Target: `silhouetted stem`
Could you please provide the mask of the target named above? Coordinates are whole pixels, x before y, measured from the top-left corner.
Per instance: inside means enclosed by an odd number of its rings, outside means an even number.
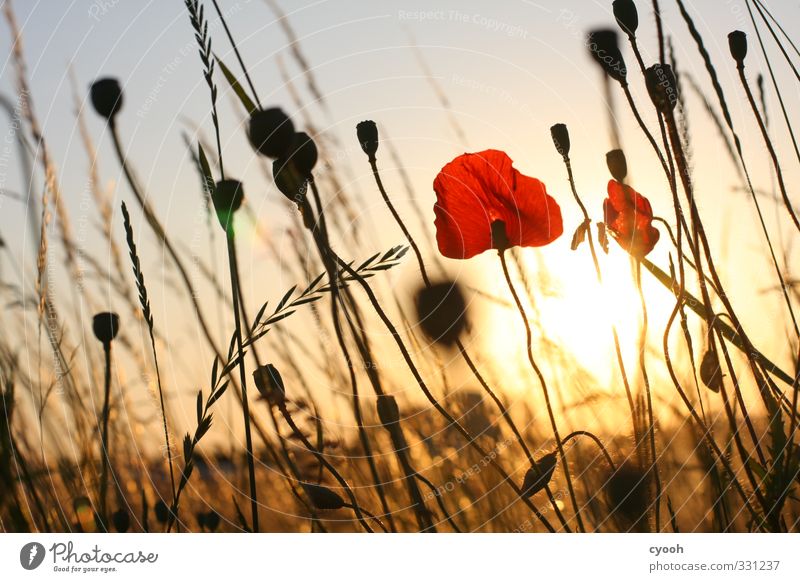
[[[111,375],[111,346],[110,342],[104,342],[103,346],[105,358],[104,391],[104,397],[102,413],[101,444],[102,448],[103,458],[100,486],[100,512],[103,522],[103,526],[108,532],[107,490],[108,484],[108,475],[111,470],[110,451],[108,434],[110,407]]]
[[[577,502],[570,473],[568,461],[565,455],[545,378],[535,360],[532,349],[532,331],[527,316],[509,273],[504,251],[499,249],[498,254],[505,279],[521,317],[526,330],[526,347],[529,362],[539,381],[542,389],[551,426],[562,465],[574,513],[580,530],[586,532],[580,514],[580,508]]]
[[[240,383],[243,417],[245,428],[245,441],[247,458],[252,520],[252,530],[257,533],[259,529],[257,493],[254,456],[252,441],[249,405],[247,390],[246,374],[244,352],[242,345],[241,311],[239,302],[240,296],[238,282],[236,253],[234,236],[231,231],[226,237],[227,243],[229,266],[232,290],[232,305],[234,313],[236,345],[239,356],[238,366],[240,373]]]
[[[521,433],[511,417],[507,408],[488,383],[480,372],[469,354],[460,338],[456,338],[456,343],[459,353],[478,382],[500,410],[502,417],[512,431],[525,454],[531,467],[538,472],[538,465],[535,460]],[[397,211],[382,182],[375,158],[369,159],[375,181],[385,203],[415,254],[422,278],[425,286],[430,289],[432,285],[427,273],[422,255],[416,242]],[[563,527],[568,530],[568,525],[556,501],[548,484],[544,486],[546,493],[557,516]]]
[[[362,516],[362,510],[359,506],[352,490],[347,482],[334,466],[319,452],[307,438],[294,421],[286,406],[285,400],[278,403],[279,410],[290,427],[304,445],[331,474],[342,487],[350,501],[350,508],[352,508],[359,522],[368,533],[374,533]]]

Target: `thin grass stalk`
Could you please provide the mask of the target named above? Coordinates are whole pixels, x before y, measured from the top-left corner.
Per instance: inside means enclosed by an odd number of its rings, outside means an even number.
[[[154,333],[154,320],[152,314],[147,290],[136,246],[129,213],[124,201],[121,206],[132,268],[139,296],[143,318],[147,324],[148,328],[156,376],[161,411],[171,488],[171,504],[177,511],[176,490],[176,484],[174,474],[172,451],[163,390]]]
[[[754,98],[745,74],[745,69],[744,62],[740,61],[737,65],[737,69],[740,81],[744,90],[763,138],[766,147],[771,159],[785,207],[796,228],[800,231],[800,220],[795,213],[787,192],[782,170],[775,150],[763,119],[759,111]],[[796,335],[800,336],[800,330],[795,319],[794,314],[790,307],[792,318],[795,328]],[[785,283],[782,290],[786,295]]]

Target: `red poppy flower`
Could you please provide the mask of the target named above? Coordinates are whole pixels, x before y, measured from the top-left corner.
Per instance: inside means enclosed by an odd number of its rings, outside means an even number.
[[[604,217],[607,228],[611,231],[618,243],[631,254],[640,258],[646,256],[654,247],[658,241],[660,234],[658,230],[652,226],[653,214],[650,202],[631,187],[612,179],[608,184],[608,197],[604,202]]]
[[[513,162],[503,151],[487,150],[477,153],[469,153],[459,156],[445,166],[436,177],[433,186],[438,198],[434,206],[437,241],[440,252],[448,258],[467,259],[492,248],[492,222],[503,221],[510,246],[541,246],[551,243],[563,233],[561,210],[558,204],[546,191],[545,185],[537,179],[523,175],[513,167]]]

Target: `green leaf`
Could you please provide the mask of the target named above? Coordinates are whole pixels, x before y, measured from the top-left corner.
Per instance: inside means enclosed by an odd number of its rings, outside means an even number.
[[[257,107],[246,93],[239,82],[229,69],[219,57],[218,55],[214,55],[219,64],[223,74],[249,115],[253,114],[257,111]]]

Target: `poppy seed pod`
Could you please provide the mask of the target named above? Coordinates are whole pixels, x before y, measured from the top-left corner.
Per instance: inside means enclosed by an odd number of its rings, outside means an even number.
[[[399,422],[399,409],[395,398],[390,395],[380,394],[377,399],[377,410],[379,418],[384,427],[388,428],[393,425]]]
[[[536,467],[531,467],[526,473],[522,487],[522,497],[529,498],[546,487],[552,477],[556,467],[557,462],[556,453],[551,453],[544,456],[536,463]]]
[[[705,353],[701,361],[700,372],[701,379],[706,386],[715,393],[719,393],[723,385],[722,372],[719,359],[717,355],[713,350],[709,349]]]
[[[748,46],[746,33],[737,30],[732,32],[728,36],[730,53],[737,63],[737,66],[742,67],[744,66],[744,60],[747,54]]]
[[[650,506],[649,492],[650,488],[650,475],[635,464],[629,461],[618,467],[609,477],[604,486],[605,491],[611,514],[625,531],[646,531],[647,525],[648,513]]]
[[[113,513],[112,518],[112,522],[117,532],[121,533],[125,533],[129,530],[130,526],[130,515],[123,508]]]
[[[638,12],[635,4],[633,0],[614,0],[613,5],[613,12],[620,27],[628,36],[634,36],[639,24],[638,17]]]
[[[455,344],[468,326],[466,301],[463,292],[457,282],[449,280],[422,287],[417,293],[415,298],[417,319],[426,336],[436,343],[447,346],[451,346]]]
[[[619,47],[617,31],[609,29],[601,29],[590,32],[587,39],[587,46],[592,57],[609,77],[621,83],[626,83],[627,69]]]
[[[241,206],[244,197],[243,186],[238,180],[230,179],[218,181],[212,193],[212,198],[219,222],[226,232],[232,230],[233,215]]]
[[[294,164],[282,159],[278,159],[273,162],[273,177],[277,188],[288,199],[301,207],[301,203],[306,195],[308,180],[308,176],[302,174],[295,168]]]
[[[121,109],[123,101],[122,89],[117,79],[113,78],[104,78],[96,81],[91,85],[90,94],[92,103],[97,113],[107,119],[111,120]]]
[[[357,124],[357,137],[362,149],[368,156],[370,161],[374,161],[379,144],[378,128],[375,122],[371,120],[366,120]]]
[[[293,135],[291,146],[284,158],[303,176],[310,177],[318,159],[318,151],[314,141],[306,132],[298,132]]]
[[[250,118],[248,136],[254,149],[266,157],[275,158],[283,157],[291,146],[294,135],[294,127],[292,122],[286,114],[279,108],[269,108],[271,109],[255,111]]]
[[[256,369],[253,373],[253,378],[257,389],[263,398],[271,404],[280,404],[284,402],[285,396],[285,387],[281,376],[276,367],[272,364],[267,364]]]
[[[302,486],[313,506],[318,509],[323,510],[335,510],[344,507],[345,503],[343,499],[335,492],[327,487],[320,485],[308,483],[301,483]]]
[[[564,158],[568,157],[570,150],[570,138],[567,126],[563,123],[559,123],[554,125],[550,128],[551,136],[557,152]]]
[[[496,220],[491,223],[491,234],[492,248],[499,251],[503,251],[509,248],[510,244],[507,233],[505,222],[501,220]]]
[[[613,178],[619,182],[624,182],[628,172],[627,166],[626,157],[623,151],[619,149],[609,151],[606,155],[606,160],[608,168]]]
[[[671,66],[666,64],[656,64],[646,69],[645,77],[647,89],[653,103],[660,113],[665,114],[673,110],[677,104],[678,98],[677,81],[675,77]]]
[[[93,319],[93,331],[96,338],[105,345],[109,345],[113,341],[117,334],[119,329],[119,317],[116,313],[110,312],[105,312],[94,315]]]
[[[159,500],[154,506],[154,510],[157,520],[162,524],[166,523],[169,518],[170,511],[167,505],[163,500]]]

